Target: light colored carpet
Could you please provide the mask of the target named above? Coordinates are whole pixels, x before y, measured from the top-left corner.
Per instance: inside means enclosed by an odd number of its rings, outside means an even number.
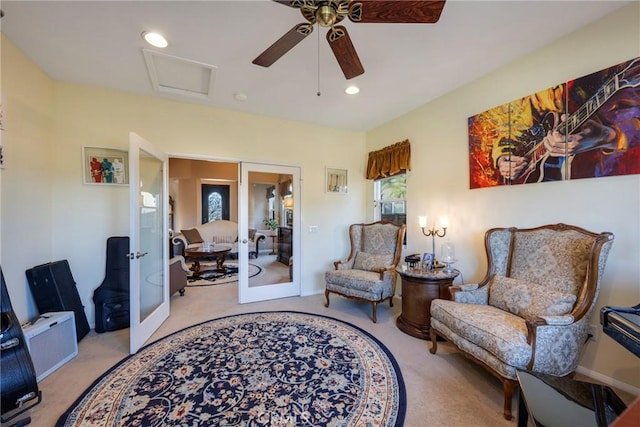
[[[238,282],[238,261],[225,260],[224,265],[226,270],[222,272],[215,269],[217,263],[213,262],[202,262],[200,263],[202,271],[200,274],[190,274],[188,278],[188,287],[201,286],[215,286],[227,283]],[[250,280],[261,274],[263,269],[255,264],[249,263],[248,270],[248,275]]]
[[[260,274],[249,279],[249,287],[259,286],[268,284],[289,282],[289,266],[277,261],[277,255],[264,254],[262,251],[258,258],[253,258],[249,259],[249,264],[254,264],[262,268],[262,270]]]
[[[446,343],[439,343],[437,355],[431,355],[428,350],[431,343],[404,334],[395,326],[395,318],[400,314],[401,302],[397,297],[392,308],[386,303],[379,306],[377,325],[370,320],[371,305],[332,295],[330,308],[323,307],[324,295],[291,298],[241,305],[237,303],[237,284],[225,284],[218,286],[189,288],[184,296],[174,295],[171,299],[171,316],[152,337],[152,341],[188,326],[214,318],[233,314],[269,310],[290,310],[321,314],[337,318],[361,327],[379,339],[394,355],[399,364],[406,384],[407,400],[406,426],[515,426],[515,421],[507,422],[502,416],[502,388],[498,380],[457,353]],[[79,344],[79,355],[39,383],[43,394],[43,402],[30,411],[33,427],[53,426],[58,418],[93,381],[128,354],[128,329],[100,334],[91,331]],[[518,404],[514,398],[514,410]]]

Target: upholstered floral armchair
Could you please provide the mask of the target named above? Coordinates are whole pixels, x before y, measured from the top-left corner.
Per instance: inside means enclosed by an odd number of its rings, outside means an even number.
[[[497,228],[486,231],[485,244],[489,266],[486,276],[481,283],[451,288],[453,301],[438,299],[431,303],[431,354],[437,351],[437,335],[445,338],[471,359],[487,369],[502,381],[504,393],[504,418],[511,419],[511,402],[514,389],[517,385],[516,369],[524,369],[559,376],[569,375],[575,371],[583,347],[587,340],[590,320],[594,312],[607,257],[615,236],[607,232],[596,234],[577,227],[563,224],[555,224],[531,229]]]
[[[377,304],[388,299],[392,307],[395,292],[397,277],[396,268],[400,261],[403,240],[406,226],[382,221],[369,224],[354,224],[350,226],[349,231],[351,246],[350,254],[346,260],[334,262],[335,270],[329,271],[325,273],[326,288],[325,293],[326,300],[325,307],[330,306],[329,294],[334,293],[350,298],[370,302],[372,306],[372,322],[377,323]]]

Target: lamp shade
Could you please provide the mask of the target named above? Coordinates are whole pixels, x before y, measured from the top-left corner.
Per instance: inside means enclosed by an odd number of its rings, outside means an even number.
[[[291,209],[295,206],[294,205],[293,197],[285,197],[284,200],[284,207],[290,209]]]

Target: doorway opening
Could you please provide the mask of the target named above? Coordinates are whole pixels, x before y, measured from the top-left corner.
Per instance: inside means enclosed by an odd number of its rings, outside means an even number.
[[[292,272],[291,259],[293,252],[293,239],[291,239],[293,227],[293,176],[289,174],[262,172],[251,172],[246,181],[248,196],[245,206],[247,214],[245,226],[240,214],[243,188],[239,180],[240,164],[236,162],[169,157],[169,194],[173,204],[171,208],[174,236],[195,228],[203,231],[203,242],[216,242],[216,236],[205,235],[207,227],[202,225],[215,221],[227,221],[236,225],[233,246],[223,263],[236,267],[238,285],[242,277],[242,270],[248,270],[248,287],[258,287],[292,282]],[[193,274],[189,272],[189,287],[198,285],[201,280],[194,280]],[[245,260],[241,246],[247,243],[249,250]],[[179,249],[172,246],[171,253],[186,255]],[[228,236],[219,236],[224,243],[229,243]],[[187,256],[186,263],[191,267],[191,261]]]

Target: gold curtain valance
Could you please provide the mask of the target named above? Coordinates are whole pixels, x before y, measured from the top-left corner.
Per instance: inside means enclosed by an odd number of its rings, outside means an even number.
[[[368,161],[366,173],[366,179],[374,180],[388,177],[404,173],[411,170],[410,163],[411,153],[409,140],[405,140],[379,150],[370,152],[368,157]]]

